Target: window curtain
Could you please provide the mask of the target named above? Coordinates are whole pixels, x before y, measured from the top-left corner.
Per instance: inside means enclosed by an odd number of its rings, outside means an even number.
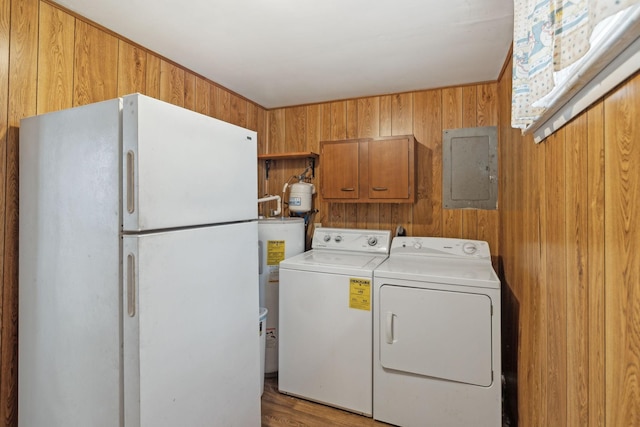
[[[599,48],[604,50],[611,45],[611,41],[597,44],[593,41],[597,34],[593,34],[594,28],[605,19],[633,6],[640,4],[640,0],[514,0],[514,35],[513,58],[512,107],[512,127],[526,130],[540,119],[548,108],[547,99],[553,98],[552,92],[571,76],[571,66],[576,64],[591,50]]]

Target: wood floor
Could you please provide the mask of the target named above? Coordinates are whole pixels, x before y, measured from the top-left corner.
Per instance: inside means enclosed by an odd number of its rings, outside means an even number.
[[[343,427],[376,426],[380,427],[390,425],[369,418],[338,409],[282,394],[278,392],[277,378],[265,378],[264,393],[262,397],[262,427],[280,427],[284,426],[307,427],[325,427],[332,426]]]

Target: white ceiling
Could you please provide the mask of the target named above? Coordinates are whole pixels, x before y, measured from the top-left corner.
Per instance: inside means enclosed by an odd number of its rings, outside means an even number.
[[[61,5],[267,108],[272,108],[497,80],[512,40],[513,16],[513,0],[317,0],[118,0],[55,0]]]

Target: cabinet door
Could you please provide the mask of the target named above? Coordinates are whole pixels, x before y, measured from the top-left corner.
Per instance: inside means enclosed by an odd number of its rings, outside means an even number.
[[[368,154],[368,198],[373,199],[398,199],[409,198],[410,192],[410,182],[409,153],[410,144],[408,137],[369,141]]]
[[[323,142],[322,147],[322,196],[326,199],[359,199],[359,140],[352,140],[350,141],[335,141]]]

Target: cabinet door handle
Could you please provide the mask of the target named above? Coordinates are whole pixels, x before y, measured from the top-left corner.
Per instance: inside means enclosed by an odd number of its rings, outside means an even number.
[[[375,191],[386,191],[389,189],[386,187],[372,187],[372,190]]]
[[[344,187],[340,189],[342,190],[340,191],[346,191],[344,192],[350,191],[354,191],[356,190],[352,187]]]

